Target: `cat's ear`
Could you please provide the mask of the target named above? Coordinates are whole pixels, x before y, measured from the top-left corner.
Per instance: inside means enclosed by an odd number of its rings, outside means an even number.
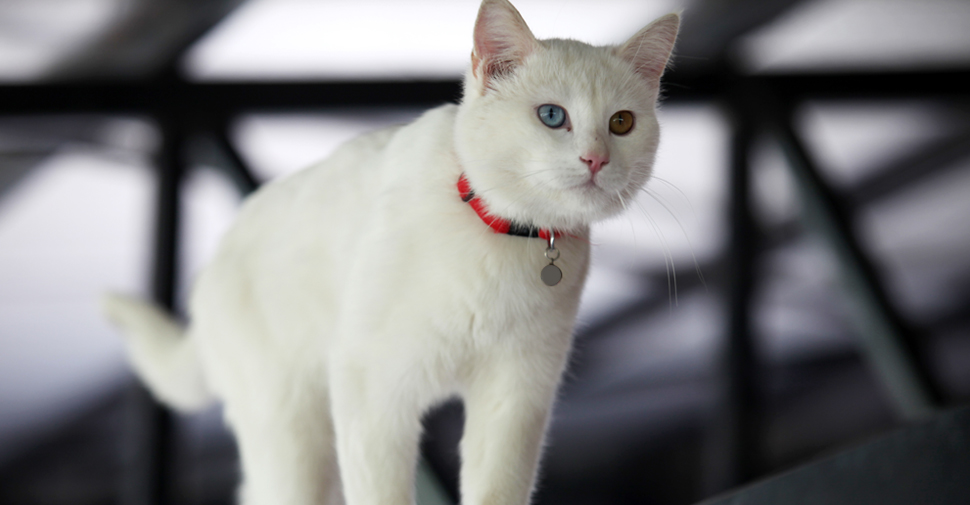
[[[482,81],[483,90],[488,88],[489,81],[500,76],[510,74],[530,54],[538,47],[538,42],[517,10],[506,0],[483,0],[477,18],[474,31],[474,48],[472,54],[472,71],[474,76]]]
[[[674,12],[659,18],[642,29],[617,49],[620,56],[634,65],[638,74],[650,82],[658,84],[661,77],[666,67],[674,45],[680,24],[680,16]]]

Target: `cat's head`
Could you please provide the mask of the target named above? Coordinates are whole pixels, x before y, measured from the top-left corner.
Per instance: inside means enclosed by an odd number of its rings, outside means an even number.
[[[491,213],[519,222],[568,230],[617,214],[650,177],[660,133],[655,113],[660,78],[667,64],[680,23],[676,13],[659,18],[618,47],[596,47],[572,40],[537,40],[515,8],[506,0],[483,0],[475,28],[471,67],[465,78],[464,95],[455,126],[455,144],[460,163],[476,193],[483,198]]]

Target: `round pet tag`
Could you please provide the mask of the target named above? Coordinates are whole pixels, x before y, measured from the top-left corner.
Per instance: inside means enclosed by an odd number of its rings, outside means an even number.
[[[552,263],[542,268],[540,276],[542,281],[548,286],[553,286],[559,283],[562,278],[562,272],[560,268]]]

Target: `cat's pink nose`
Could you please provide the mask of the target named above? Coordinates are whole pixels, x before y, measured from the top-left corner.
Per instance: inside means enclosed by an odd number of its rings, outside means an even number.
[[[594,175],[600,171],[604,165],[606,165],[609,161],[609,155],[591,152],[584,155],[580,156],[581,160],[588,165],[590,172]]]

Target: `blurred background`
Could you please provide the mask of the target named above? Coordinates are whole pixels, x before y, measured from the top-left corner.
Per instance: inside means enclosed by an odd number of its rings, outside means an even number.
[[[628,213],[594,228],[595,253],[571,364],[554,417],[536,500],[538,504],[689,504],[967,403],[970,385],[970,1],[951,0],[517,0],[516,5],[539,38],[566,37],[602,44],[620,43],[658,15],[682,10],[684,22],[660,115],[663,134],[654,178]],[[239,478],[235,446],[216,409],[192,416],[174,416],[153,405],[127,368],[118,336],[99,315],[97,296],[110,290],[142,294],[180,312],[196,272],[206,263],[247,192],[326,157],[338,144],[365,131],[411,120],[429,107],[461,98],[459,80],[468,61],[477,0],[0,0],[0,504],[232,503]],[[462,409],[450,402],[427,416],[423,455],[447,496],[455,497]]]

